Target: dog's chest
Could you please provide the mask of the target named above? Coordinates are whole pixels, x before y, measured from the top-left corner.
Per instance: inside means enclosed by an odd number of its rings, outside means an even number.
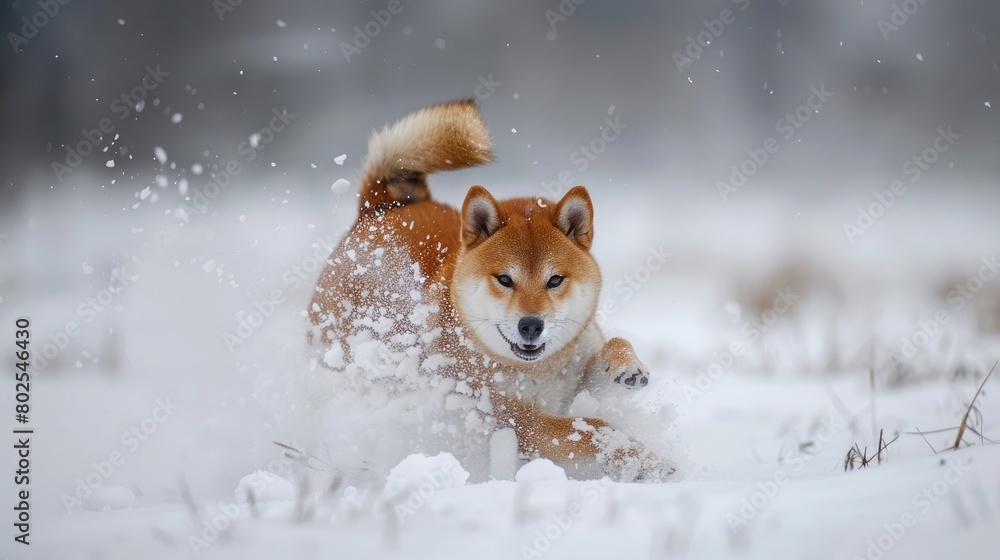
[[[581,388],[583,379],[583,362],[574,356],[563,367],[556,371],[507,374],[497,388],[513,394],[522,400],[533,403],[538,406],[541,410],[550,414],[560,415],[565,413]]]

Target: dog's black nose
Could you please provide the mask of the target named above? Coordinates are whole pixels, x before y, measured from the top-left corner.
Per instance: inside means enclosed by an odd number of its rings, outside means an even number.
[[[518,330],[523,340],[528,343],[531,344],[535,343],[541,334],[544,328],[544,323],[542,319],[535,317],[528,316],[520,319],[518,325]]]

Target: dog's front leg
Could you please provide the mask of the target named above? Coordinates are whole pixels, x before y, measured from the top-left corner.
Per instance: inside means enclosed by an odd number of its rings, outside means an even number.
[[[588,362],[585,373],[585,384],[594,387],[605,384],[609,381],[621,384],[627,388],[638,389],[646,386],[649,381],[649,368],[637,357],[631,344],[623,338],[616,337],[608,340],[598,353],[592,356]]]
[[[602,420],[596,418],[564,417],[548,414],[531,405],[509,396],[497,396],[494,403],[499,425],[512,427],[517,435],[519,452],[526,457],[539,456],[565,465],[577,461],[596,460],[607,474],[618,481],[663,481],[674,472],[674,468],[643,445],[620,431],[612,429]]]

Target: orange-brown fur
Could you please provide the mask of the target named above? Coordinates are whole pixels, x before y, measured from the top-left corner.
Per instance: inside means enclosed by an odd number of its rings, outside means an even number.
[[[437,347],[458,359],[459,364],[481,363],[485,355],[496,365],[487,372],[470,365],[456,373],[477,391],[488,390],[497,427],[513,426],[521,453],[549,458],[558,462],[599,457],[610,472],[614,462],[630,457],[641,458],[644,471],[635,476],[662,476],[665,466],[635,441],[611,451],[601,449],[594,437],[609,430],[604,422],[595,418],[576,419],[561,414],[576,393],[596,379],[606,383],[610,375],[645,382],[646,371],[627,341],[618,337],[605,341],[593,319],[601,282],[599,269],[589,251],[593,238],[593,206],[585,188],[576,186],[559,202],[522,198],[497,202],[483,187],[471,187],[461,211],[432,200],[425,181],[428,173],[486,163],[491,159],[488,134],[473,102],[465,101],[431,107],[372,137],[360,191],[359,217],[346,238],[335,249],[319,279],[309,314],[324,344],[346,337],[353,328],[337,311],[347,303],[353,306],[366,305],[383,289],[351,275],[356,263],[345,255],[353,248],[393,247],[404,252],[427,279],[425,291],[441,306],[435,321],[443,328]],[[499,338],[493,331],[505,317],[531,316],[546,317],[553,325],[551,343],[562,347],[543,356],[528,362],[485,342],[484,336]],[[479,317],[469,310],[486,301],[503,317]],[[505,288],[494,279],[513,270],[518,279],[514,288]],[[559,323],[558,315],[568,309],[580,319]],[[545,284],[555,273],[565,278],[555,289]],[[556,378],[568,378],[567,385],[545,385]]]

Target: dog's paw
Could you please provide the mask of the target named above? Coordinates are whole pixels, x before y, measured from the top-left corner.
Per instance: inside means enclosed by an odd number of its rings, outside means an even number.
[[[676,471],[676,467],[637,441],[616,430],[605,427],[598,430],[593,439],[598,449],[597,458],[606,474],[614,480],[620,482],[643,482],[650,483],[667,481]]]
[[[641,362],[628,364],[614,369],[614,377],[613,382],[621,384],[631,389],[636,389],[644,387],[649,384],[649,373],[647,368]],[[609,367],[609,371],[614,368]]]
[[[607,341],[597,358],[597,368],[601,368],[614,382],[631,389],[636,389],[644,387],[649,384],[649,368],[638,359],[630,343],[624,339],[616,337]]]

